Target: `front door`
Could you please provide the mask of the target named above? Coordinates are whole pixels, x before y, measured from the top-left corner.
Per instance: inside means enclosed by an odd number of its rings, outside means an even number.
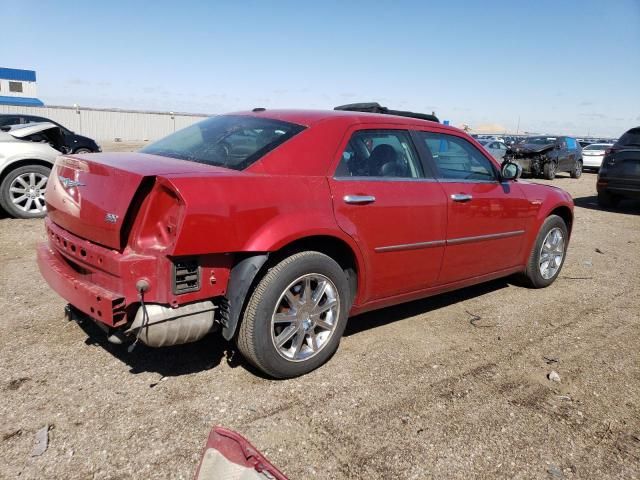
[[[358,243],[367,264],[366,284],[360,299],[360,303],[423,289],[436,284],[444,253],[446,228],[446,197],[440,184],[425,174],[408,131],[392,129],[368,129],[361,125],[347,136],[335,174],[330,179],[336,219],[340,227]]]
[[[420,151],[427,159],[446,194],[448,221],[446,236],[446,248],[438,284],[446,284],[504,270],[521,263],[529,204],[516,182],[500,182],[497,165],[463,137],[451,134],[424,132],[416,134]]]

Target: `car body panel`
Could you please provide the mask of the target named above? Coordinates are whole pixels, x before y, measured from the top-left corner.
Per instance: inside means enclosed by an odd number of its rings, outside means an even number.
[[[62,153],[47,143],[35,142],[24,139],[24,137],[46,131],[51,128],[55,128],[55,125],[49,123],[25,127],[15,128],[7,132],[0,130],[0,174],[13,164],[27,160],[34,161],[40,161],[47,164],[53,165],[57,157]]]
[[[354,112],[271,111],[234,114],[271,118],[300,124],[308,127],[240,172],[184,160],[139,153],[76,155],[61,156],[53,170],[53,190],[46,195],[49,204],[48,243],[38,255],[41,271],[54,288],[62,283],[95,281],[125,301],[125,309],[135,305],[135,281],[146,277],[152,284],[144,300],[174,306],[225,294],[230,270],[238,258],[274,253],[302,239],[323,238],[339,242],[354,255],[358,289],[351,310],[353,314],[483,281],[523,270],[542,221],[557,207],[572,212],[572,200],[563,190],[525,182],[443,182],[428,177],[429,166],[421,155],[427,178],[413,181],[402,179],[333,179],[344,146],[354,130],[372,128],[440,132],[461,137],[483,152],[479,144],[458,129],[415,119]],[[202,290],[178,296],[170,293],[170,266],[174,258],[197,257],[202,263]],[[109,278],[99,273],[106,268],[95,259],[68,252],[66,243],[86,242],[102,252],[103,262],[111,262]],[[376,201],[368,205],[346,204],[345,195],[374,195]],[[105,322],[90,311],[92,290],[86,288],[79,301],[87,316]],[[56,273],[56,264],[71,255],[79,268]],[[470,202],[453,204],[450,195],[463,192],[473,195]],[[500,165],[485,152],[483,153],[498,172]],[[68,287],[56,290],[71,301]]]

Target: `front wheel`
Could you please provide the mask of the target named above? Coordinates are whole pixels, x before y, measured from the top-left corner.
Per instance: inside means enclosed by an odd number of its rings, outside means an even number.
[[[237,341],[238,348],[248,361],[267,374],[275,378],[290,378],[308,373],[326,362],[337,349],[347,321],[350,293],[347,279],[341,267],[331,258],[319,252],[308,251],[295,254],[283,260],[268,271],[256,287],[249,300],[239,329]]]
[[[578,160],[570,173],[571,178],[575,179],[580,178],[581,175],[583,170],[583,164],[582,160]]]
[[[76,154],[80,154],[93,153],[93,151],[88,148],[82,147],[80,148],[79,148],[72,153]]]
[[[9,172],[0,185],[0,204],[7,213],[16,218],[24,218],[22,219],[44,217],[46,213],[45,195],[50,169],[41,165],[26,165]]]
[[[544,178],[548,180],[552,180],[555,178],[557,169],[556,164],[552,161],[548,161],[544,166]]]
[[[562,218],[556,215],[550,215],[544,222],[539,232],[533,247],[525,272],[525,276],[530,286],[534,288],[542,288],[547,286],[554,282],[558,275],[564,263],[568,238],[568,230],[567,226]]]

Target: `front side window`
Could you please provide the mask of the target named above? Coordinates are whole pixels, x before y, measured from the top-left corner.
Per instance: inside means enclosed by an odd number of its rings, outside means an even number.
[[[21,82],[16,82],[10,81],[9,84],[9,91],[11,92],[18,93],[22,93],[23,91],[23,86]]]
[[[431,157],[438,178],[446,180],[473,181],[497,181],[496,173],[492,163],[474,146],[464,139],[456,136],[445,134],[426,132],[417,132]]]
[[[395,178],[411,178],[415,179],[424,177],[422,169],[415,152],[408,132],[399,130],[361,130],[353,134],[344,152],[339,166],[335,174],[335,178],[362,177]]]
[[[277,120],[244,116],[222,115],[201,121],[166,137],[143,148],[140,152],[239,170],[243,170],[303,130],[303,126]]]

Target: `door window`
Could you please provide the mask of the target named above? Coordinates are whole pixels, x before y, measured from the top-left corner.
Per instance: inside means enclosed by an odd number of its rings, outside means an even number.
[[[354,133],[342,155],[341,161],[335,173],[335,178],[366,177],[391,178],[425,178],[409,135],[407,131],[391,130],[362,130]]]
[[[428,132],[418,132],[419,137],[423,140],[425,146],[435,168],[436,174],[439,179],[463,181],[497,181],[497,176],[493,164],[474,146],[464,139],[452,135]]]

